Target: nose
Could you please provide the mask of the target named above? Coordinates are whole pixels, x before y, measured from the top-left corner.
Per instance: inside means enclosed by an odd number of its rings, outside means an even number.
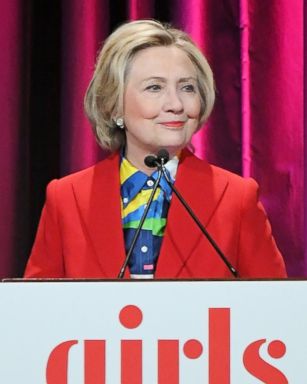
[[[184,108],[183,103],[178,93],[177,89],[168,89],[168,90],[165,95],[164,106],[164,110],[167,112],[172,112],[177,114],[182,112]]]

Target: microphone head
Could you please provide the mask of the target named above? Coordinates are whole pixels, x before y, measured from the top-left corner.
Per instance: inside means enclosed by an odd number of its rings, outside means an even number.
[[[158,151],[157,156],[158,159],[161,164],[161,160],[163,160],[163,164],[166,164],[169,160],[169,153],[166,149],[162,149]]]
[[[145,157],[144,162],[147,167],[152,168],[158,167],[157,166],[157,157],[153,155],[149,155]]]
[[[169,154],[167,150],[165,149],[160,149],[155,157],[155,155],[149,155],[144,158],[144,162],[147,167],[151,168],[155,168],[161,165],[161,164],[165,164],[168,162],[169,158]]]

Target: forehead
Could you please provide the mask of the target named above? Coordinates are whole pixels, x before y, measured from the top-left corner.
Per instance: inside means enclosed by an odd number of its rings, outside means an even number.
[[[140,79],[154,77],[196,77],[196,68],[186,53],[181,49],[175,46],[162,46],[160,47],[152,47],[144,49],[136,53],[136,54],[133,58],[129,68],[127,79]]]

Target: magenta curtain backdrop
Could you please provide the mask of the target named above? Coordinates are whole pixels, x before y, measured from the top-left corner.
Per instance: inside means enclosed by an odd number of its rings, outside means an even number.
[[[125,1],[91,0],[54,0],[41,5],[33,1],[12,0],[1,4],[0,41],[1,56],[0,69],[0,95],[2,115],[1,139],[0,220],[0,277],[21,277],[31,247],[43,202],[46,184],[53,178],[87,167],[105,156],[94,141],[90,126],[83,113],[83,96],[92,73],[97,52],[103,40],[113,29],[124,21],[145,18],[155,18],[182,28],[191,35],[208,58],[215,74],[217,99],[214,111],[206,126],[194,137],[193,144],[197,155],[232,171],[257,180],[261,188],[261,197],[271,221],[275,237],[286,261],[289,276],[307,277],[307,255],[303,253],[307,232],[304,228],[305,204],[307,197],[304,179],[304,168],[307,162],[304,140],[304,120],[306,105],[304,66],[306,26],[306,11],[303,0],[273,0],[269,1],[245,0],[129,0]]]

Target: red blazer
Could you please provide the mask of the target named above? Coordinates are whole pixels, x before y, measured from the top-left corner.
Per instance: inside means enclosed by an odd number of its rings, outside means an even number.
[[[124,240],[121,219],[120,201],[119,154],[114,154],[92,167],[52,182],[48,185],[46,202],[43,209],[35,241],[25,272],[25,277],[112,278],[116,278],[125,257]],[[232,264],[236,267],[241,277],[286,277],[285,266],[271,233],[271,228],[263,208],[258,199],[258,185],[251,179],[244,179],[239,176],[211,165],[198,159],[188,151],[184,150],[182,155],[177,173],[175,185]],[[175,195],[173,195],[167,219],[167,224],[156,271],[156,278],[227,278],[232,276],[220,258],[181,205]]]

